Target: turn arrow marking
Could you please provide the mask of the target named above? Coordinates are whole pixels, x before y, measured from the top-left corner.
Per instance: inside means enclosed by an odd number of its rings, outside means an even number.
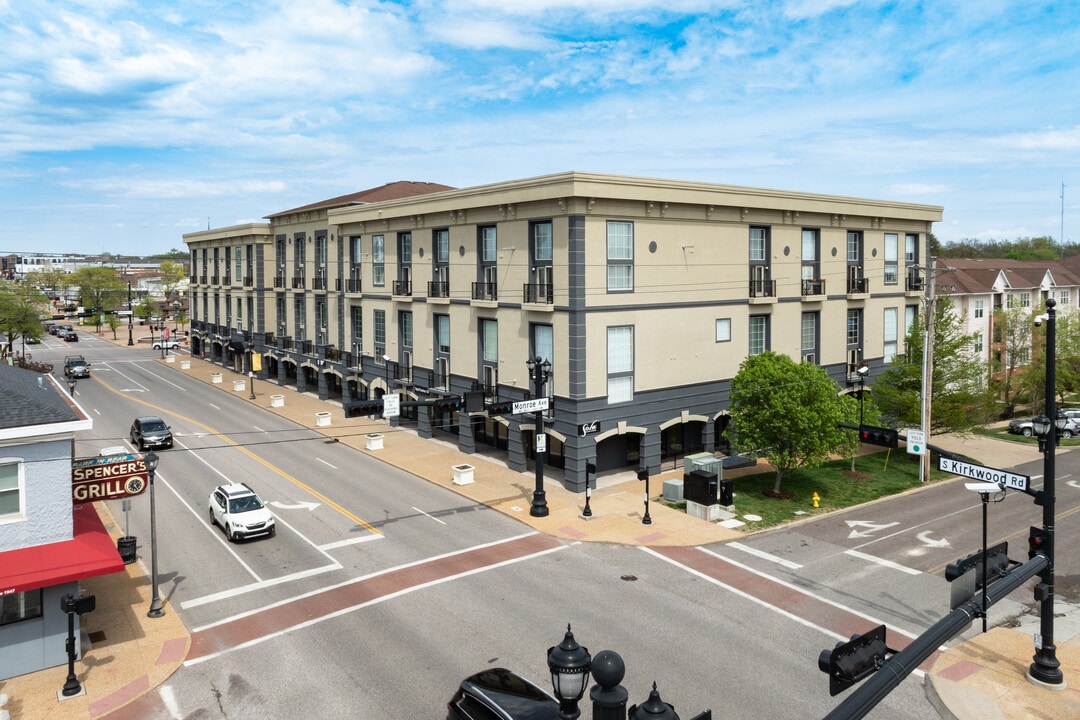
[[[845,521],[849,528],[853,528],[857,527],[869,529],[866,531],[852,530],[848,537],[849,539],[854,538],[863,538],[872,536],[872,534],[880,530],[888,528],[900,524],[897,522],[879,524],[867,521]]]
[[[939,540],[935,540],[930,537],[932,531],[925,531],[918,534],[917,539],[925,545],[934,548],[947,548],[952,546],[947,539],[943,538]]]
[[[306,502],[300,502],[296,504],[286,504],[276,501],[270,501],[269,505],[279,509],[305,509],[312,511],[318,507],[319,507],[320,503]]]

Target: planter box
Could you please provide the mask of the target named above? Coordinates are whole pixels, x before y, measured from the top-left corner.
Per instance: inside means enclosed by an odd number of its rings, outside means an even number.
[[[365,447],[369,450],[374,450],[383,449],[383,434],[379,433],[370,433],[365,436]]]
[[[332,418],[332,414],[329,412],[319,412],[315,414],[316,422],[316,427],[325,427],[331,425]]]
[[[222,384],[222,373],[211,373],[211,382],[214,384]]]
[[[474,482],[474,467],[467,464],[453,466],[453,484],[460,485],[469,484]]]
[[[246,389],[246,381],[242,380],[234,380],[233,385],[234,391],[242,391]]]
[[[191,362],[190,359],[182,359],[180,362],[180,366],[182,370],[190,369]]]
[[[284,395],[270,395],[270,406],[273,408],[280,407],[284,407],[285,403]]]
[[[175,363],[175,356],[170,354],[166,356],[166,362],[169,363]]]

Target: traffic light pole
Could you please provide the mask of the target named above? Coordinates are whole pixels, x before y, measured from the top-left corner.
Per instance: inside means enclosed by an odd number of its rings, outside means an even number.
[[[878,667],[877,671],[840,704],[825,716],[825,720],[852,720],[864,717],[910,674],[914,671],[944,643],[967,628],[982,612],[983,599],[975,597],[969,600],[952,611],[911,642],[907,647],[892,656]],[[1046,556],[1039,554],[993,583],[987,591],[990,606],[995,604],[1046,568],[1048,564]]]
[[[1036,497],[1036,503],[1043,506],[1043,528],[1049,539],[1049,546],[1046,550],[1047,565],[1035,590],[1036,599],[1040,601],[1040,636],[1036,638],[1036,652],[1027,674],[1028,679],[1034,683],[1048,686],[1053,689],[1065,689],[1065,684],[1054,642],[1054,544],[1053,540],[1055,520],[1055,457],[1057,438],[1055,398],[1056,388],[1056,301],[1052,298],[1047,298],[1045,414],[1050,421],[1044,445],[1044,477],[1041,495]]]

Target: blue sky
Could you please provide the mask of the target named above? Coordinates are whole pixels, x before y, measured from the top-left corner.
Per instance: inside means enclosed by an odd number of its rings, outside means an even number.
[[[400,180],[430,181],[462,187],[573,170],[709,182],[943,205],[945,219],[934,228],[941,241],[1061,235],[1064,181],[1064,240],[1080,243],[1080,2],[997,1],[753,0],[420,0],[416,2],[229,0],[0,0],[0,206],[9,233],[0,251],[155,253],[183,247],[182,233],[258,220],[274,212]]]

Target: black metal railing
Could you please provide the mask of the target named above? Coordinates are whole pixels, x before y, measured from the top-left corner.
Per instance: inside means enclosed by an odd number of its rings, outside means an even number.
[[[553,304],[553,285],[545,283],[544,284],[525,284],[523,287],[523,302],[528,303]]]
[[[494,282],[474,282],[472,285],[472,299],[476,300],[497,301],[497,284]]]
[[[749,297],[753,298],[766,297],[776,297],[776,281],[768,280],[754,279],[749,282]]]

